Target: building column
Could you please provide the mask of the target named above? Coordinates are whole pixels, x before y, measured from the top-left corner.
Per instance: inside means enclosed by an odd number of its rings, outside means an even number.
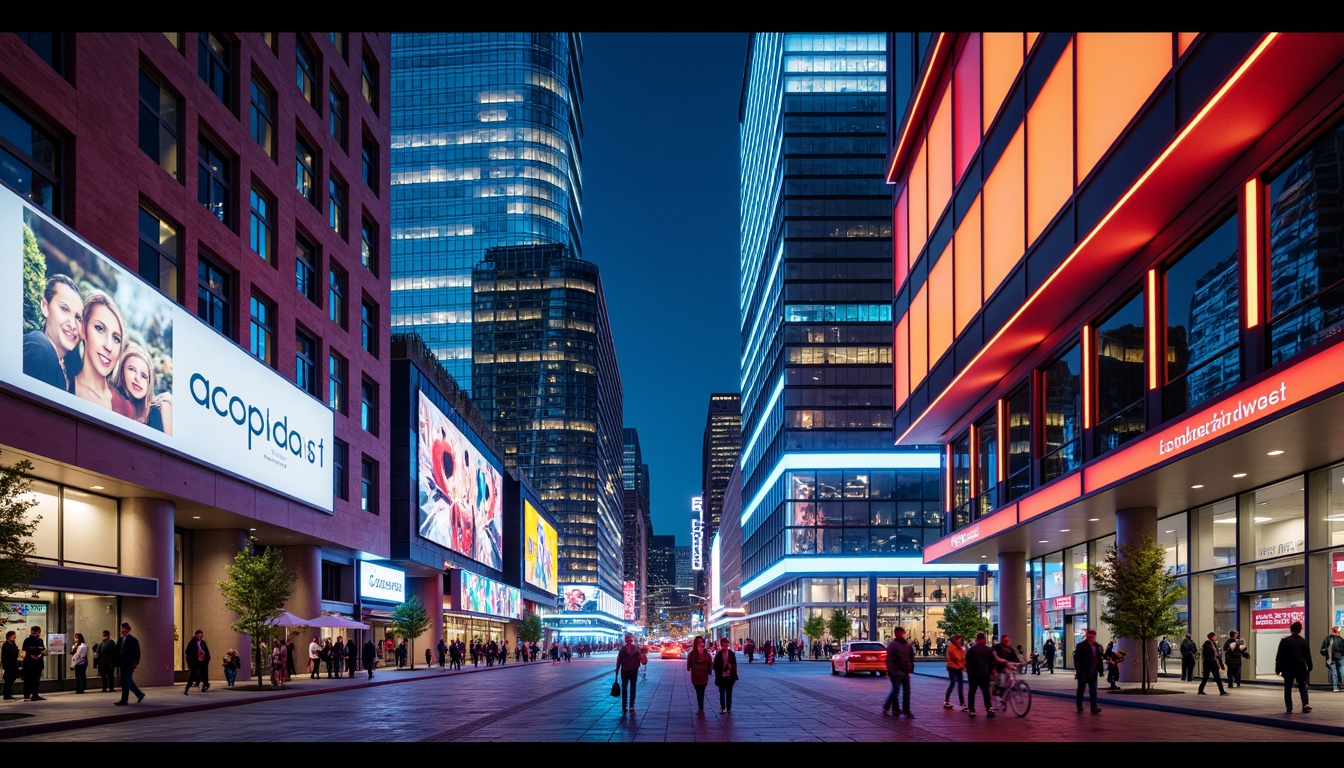
[[[289,612],[304,618],[315,618],[321,614],[321,547],[313,545],[292,545],[283,548],[283,563],[285,568],[296,573],[297,578],[293,585],[293,590],[285,607]]]
[[[1020,643],[1026,652],[1030,653],[1031,631],[1028,607],[1029,595],[1025,552],[1000,552],[998,556],[998,570],[996,575],[998,590],[999,634],[1008,634],[1014,646]]]
[[[169,500],[137,497],[121,499],[119,530],[123,574],[156,579],[158,583],[158,594],[154,597],[124,597],[121,601],[122,621],[130,624],[132,634],[140,641],[141,661],[136,671],[136,683],[144,687],[173,685],[174,679],[174,664],[177,652],[173,638],[174,620],[174,543],[175,504]]]
[[[1145,534],[1157,540],[1157,507],[1135,507],[1116,510],[1116,546],[1118,551],[1127,545],[1142,545]],[[1126,662],[1120,665],[1119,677],[1121,682],[1140,682],[1143,677],[1143,655],[1141,645],[1137,639],[1117,637],[1115,648],[1126,652]],[[1148,682],[1156,682],[1158,669],[1157,638],[1148,642],[1147,657],[1149,661]]]
[[[423,603],[429,620],[426,630],[411,643],[414,652],[423,659],[425,647],[433,650],[439,639],[443,634],[444,591],[442,573],[424,577],[408,577],[407,581],[408,591],[418,596]]]
[[[184,645],[197,629],[202,629],[212,657],[209,673],[214,678],[221,678],[220,664],[226,650],[235,648],[243,659],[238,678],[245,680],[252,676],[252,654],[243,652],[244,648],[250,648],[248,637],[233,630],[231,626],[237,615],[224,608],[224,600],[217,583],[227,578],[225,568],[235,563],[237,553],[247,546],[248,533],[240,529],[193,530],[190,534],[190,569],[184,569],[184,613],[181,635]]]

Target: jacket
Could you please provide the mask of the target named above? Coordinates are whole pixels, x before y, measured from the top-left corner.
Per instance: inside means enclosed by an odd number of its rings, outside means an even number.
[[[713,667],[713,656],[706,649],[701,649],[698,653],[693,649],[687,656],[687,669],[690,670],[692,686],[707,686]]]
[[[900,674],[908,675],[914,672],[914,647],[902,637],[894,638],[886,647],[886,666],[888,674],[892,676]]]
[[[721,649],[714,654],[713,668],[715,675],[715,686],[728,685],[738,680],[736,653],[730,649]]]
[[[105,670],[109,671],[116,668],[116,642],[109,637],[101,641],[95,648],[96,660],[96,665],[100,671]]]
[[[377,651],[374,643],[367,639],[362,649],[362,657],[363,663],[366,668],[372,667],[374,663]]]
[[[1204,670],[1214,670],[1219,669],[1223,666],[1220,649],[1212,640],[1207,640],[1203,643],[1202,650],[1202,661]]]
[[[1320,651],[1321,655],[1327,658],[1327,662],[1333,662],[1344,658],[1344,636],[1332,634],[1327,635],[1321,646]]]
[[[637,673],[640,666],[647,663],[647,656],[641,648],[633,644],[628,644],[621,647],[616,660],[616,670],[629,674]]]
[[[124,673],[129,670],[134,670],[140,660],[140,646],[137,639],[129,633],[119,639],[117,645],[117,656],[120,668]]]
[[[1181,643],[1180,650],[1183,658],[1193,660],[1199,649],[1191,637],[1187,636]]]
[[[0,648],[0,667],[6,673],[17,675],[19,672],[19,650],[17,644],[13,641],[5,641]]]
[[[186,665],[189,668],[199,664],[207,664],[212,659],[206,643],[203,639],[198,642],[193,635],[192,640],[188,643],[184,652]]]
[[[71,667],[73,668],[82,665],[87,665],[89,649],[86,643],[81,642],[75,647],[71,657]]]
[[[960,647],[955,643],[948,643],[946,651],[946,665],[948,670],[964,670],[966,667],[966,651],[964,647]]]
[[[1307,641],[1299,634],[1292,634],[1282,638],[1278,647],[1275,660],[1275,674],[1304,680],[1313,668],[1313,662]]]
[[[1100,645],[1094,641],[1090,642],[1085,639],[1076,645],[1074,655],[1075,678],[1082,680],[1094,678],[1099,674],[1104,657],[1104,652]]]
[[[1224,658],[1227,665],[1232,666],[1241,666],[1243,658],[1249,658],[1249,655],[1244,648],[1244,642],[1239,638],[1235,639],[1230,639],[1224,644],[1223,649]]]
[[[993,650],[988,644],[977,642],[966,651],[966,668],[968,677],[971,682],[987,682],[993,673],[996,662]]]

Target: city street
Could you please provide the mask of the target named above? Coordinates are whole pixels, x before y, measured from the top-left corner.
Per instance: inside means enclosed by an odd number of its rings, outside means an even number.
[[[225,688],[222,680],[214,680],[210,691],[182,696],[182,685],[146,689],[146,701],[123,708],[111,706],[117,694],[54,692],[39,704],[13,703],[0,709],[0,714],[33,713],[32,717],[0,722],[0,738],[9,741],[79,742],[457,742],[635,743],[762,742],[1209,742],[1340,742],[1344,736],[1344,695],[1312,690],[1313,713],[1284,715],[1281,686],[1250,684],[1224,697],[1195,695],[1196,685],[1164,677],[1159,686],[1176,694],[1144,697],[1100,692],[1101,715],[1074,712],[1071,672],[1025,677],[1036,692],[1030,712],[1024,719],[1004,714],[992,719],[941,708],[945,679],[940,661],[922,662],[912,684],[914,719],[885,717],[880,708],[890,686],[886,677],[859,675],[849,678],[832,676],[825,662],[743,663],[731,714],[720,714],[715,686],[706,689],[706,715],[696,715],[695,696],[682,660],[650,658],[647,681],[639,687],[636,713],[622,714],[619,699],[609,696],[615,656],[604,654],[554,666],[549,661],[447,672],[437,669],[379,670],[373,679],[311,680],[301,673],[287,690],[260,692]]]

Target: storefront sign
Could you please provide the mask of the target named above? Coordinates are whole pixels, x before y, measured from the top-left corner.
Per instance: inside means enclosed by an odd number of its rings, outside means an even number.
[[[405,572],[389,568],[374,563],[360,561],[360,597],[364,598],[388,601],[402,604],[405,600]]]
[[[1344,553],[1332,553],[1331,558],[1331,586],[1344,586]]]
[[[1055,610],[1065,610],[1072,609],[1074,605],[1074,595],[1068,595],[1058,596],[1052,599],[1054,600],[1053,608]]]
[[[1252,611],[1252,629],[1256,631],[1288,631],[1292,622],[1297,621],[1305,622],[1305,608],[1301,606],[1292,606],[1287,608],[1255,610]]]
[[[67,642],[67,637],[65,633],[47,633],[46,647],[49,655],[57,656],[66,654]]]
[[[624,619],[632,622],[635,618],[635,585],[633,581],[626,580],[623,584],[624,610]]]

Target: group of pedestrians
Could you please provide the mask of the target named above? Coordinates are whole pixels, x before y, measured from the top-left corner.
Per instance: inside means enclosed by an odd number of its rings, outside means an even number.
[[[75,694],[86,693],[88,665],[92,664],[98,671],[102,684],[101,692],[115,692],[115,672],[120,668],[122,695],[119,705],[127,705],[130,692],[136,694],[137,702],[143,700],[144,694],[135,683],[133,674],[140,660],[139,641],[130,634],[130,623],[121,623],[120,628],[121,637],[115,642],[111,640],[109,630],[102,631],[102,640],[95,646],[89,646],[81,633],[73,633],[70,661],[76,684]],[[22,700],[26,702],[38,702],[46,699],[38,693],[48,651],[39,626],[32,626],[21,647],[17,642],[15,630],[6,632],[4,642],[0,647],[0,668],[3,672],[3,690],[0,700],[17,701],[14,692],[14,683],[22,678]]]
[[[691,681],[696,693],[699,715],[704,715],[704,696],[712,672],[715,686],[719,689],[720,714],[731,714],[733,686],[739,680],[737,655],[727,637],[720,638],[718,648],[711,653],[706,646],[706,640],[701,636],[695,636],[692,649],[688,652],[686,665],[691,675]],[[634,681],[631,681],[631,700],[630,711],[634,710]],[[621,653],[633,645],[633,635],[627,635],[627,644]],[[621,656],[618,652],[618,668],[621,668]],[[645,655],[643,663],[648,663]]]

